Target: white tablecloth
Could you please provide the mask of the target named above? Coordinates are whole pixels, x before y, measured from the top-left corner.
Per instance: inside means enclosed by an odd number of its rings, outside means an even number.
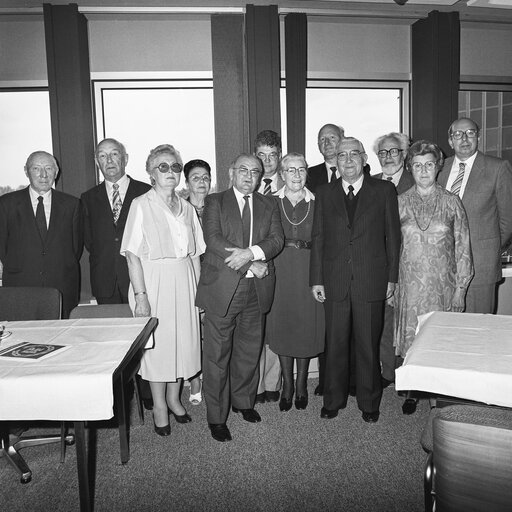
[[[512,407],[512,316],[459,313],[436,312],[425,316],[414,341],[406,356],[403,366],[396,370],[396,390],[415,390],[456,397],[496,405]]]
[[[60,344],[72,347],[40,361],[7,360],[0,357],[0,420],[66,420],[73,421],[110,419],[113,415],[113,374],[149,318],[99,318],[89,319],[6,322],[4,327],[13,334],[1,341],[0,349],[23,342]]]

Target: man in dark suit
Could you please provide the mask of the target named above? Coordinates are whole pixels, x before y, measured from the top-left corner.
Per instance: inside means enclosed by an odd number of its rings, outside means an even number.
[[[306,187],[314,193],[319,185],[333,181],[340,177],[337,165],[336,150],[337,146],[344,136],[344,129],[334,124],[325,124],[320,130],[318,134],[318,147],[320,152],[324,158],[324,162],[315,166],[309,167]]]
[[[389,181],[395,186],[398,195],[406,191],[415,183],[411,173],[404,166],[405,159],[409,145],[409,137],[403,133],[392,132],[378,138],[375,142],[373,148],[379,160],[381,166],[382,172],[373,176],[374,178]],[[383,387],[389,386],[395,379],[395,369],[397,365],[394,346],[393,347],[394,329],[394,308],[386,303],[385,307],[383,328],[380,343],[380,357],[382,373],[382,381]]]
[[[320,302],[325,302],[327,341],[323,407],[321,413],[321,418],[333,418],[346,406],[349,390],[351,337],[355,354],[357,403],[365,422],[377,422],[382,391],[379,358],[379,343],[382,326],[384,300],[392,295],[397,280],[400,242],[400,226],[396,191],[390,183],[372,178],[362,171],[367,157],[359,140],[350,137],[342,140],[337,147],[337,161],[342,180],[317,188],[315,214],[313,224],[310,275],[313,296]]]
[[[254,155],[260,159],[263,166],[263,175],[257,190],[260,193],[266,195],[272,195],[283,187],[284,183],[280,175],[277,171],[282,152],[280,136],[275,131],[269,130],[263,130],[257,134],[254,144]],[[264,342],[262,352],[260,359],[259,379],[256,399],[256,403],[275,402],[279,400],[281,385],[281,370],[279,358],[270,348],[268,336],[264,336]]]
[[[242,154],[231,165],[229,173],[233,187],[223,192],[207,196],[203,219],[204,235],[207,247],[201,270],[195,305],[205,310],[203,357],[203,378],[209,428],[214,439],[218,441],[231,441],[231,435],[226,424],[230,403],[234,412],[240,413],[247,422],[258,422],[262,420],[254,408],[259,375],[258,366],[262,345],[263,316],[270,308],[273,298],[275,282],[273,259],[283,247],[284,239],[277,203],[273,198],[254,192],[262,174],[261,160],[252,155]]]
[[[78,199],[70,195],[52,189],[59,170],[55,158],[47,152],[37,150],[28,157],[25,167],[25,173],[30,183],[29,187],[5,195],[0,198],[0,260],[3,265],[3,286],[29,286],[52,287],[59,289],[62,294],[62,318],[68,318],[70,311],[78,304],[80,289],[79,262],[83,247],[80,203]]]
[[[125,174],[125,169],[128,162],[128,155],[123,144],[114,139],[107,138],[99,143],[95,152],[96,163],[104,178],[102,183],[83,193],[81,197],[84,215],[84,241],[89,254],[92,293],[99,304],[117,304],[128,303],[129,278],[126,260],[119,252],[127,216],[132,200],[148,191],[151,187],[149,184],[134,180]]]
[[[479,313],[495,313],[495,304],[496,284],[502,276],[501,254],[511,240],[512,234],[512,167],[508,161],[483,154],[478,150],[479,134],[479,127],[472,119],[462,118],[453,122],[448,131],[450,147],[454,150],[455,156],[445,160],[443,168],[438,177],[439,184],[461,197],[469,221],[470,239],[474,265],[474,277],[469,286],[466,297],[466,312]]]

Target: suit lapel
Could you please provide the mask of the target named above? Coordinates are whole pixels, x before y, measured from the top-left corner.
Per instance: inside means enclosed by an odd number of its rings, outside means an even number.
[[[20,200],[18,204],[18,208],[20,221],[20,226],[22,226],[27,222],[37,239],[44,243],[39,233],[36,222],[35,215],[31,201],[29,186],[24,191],[24,193]]]
[[[356,208],[354,215],[354,223],[370,208],[373,201],[374,191],[372,185],[370,181],[371,178],[364,176],[362,185],[360,190],[358,194],[358,200]]]
[[[134,190],[133,181],[128,177],[129,181],[129,185],[127,189],[121,210],[117,225],[123,225],[125,224],[129,209],[129,206],[124,205],[130,205],[132,200],[135,198],[135,194]],[[109,207],[110,210],[110,204]]]
[[[336,210],[343,218],[348,220],[348,214],[346,209],[345,198],[346,195],[343,189],[342,180],[338,179],[333,185],[330,189],[332,197],[333,202]]]
[[[478,151],[477,155],[474,161],[463,195],[463,199],[467,201],[472,196],[474,191],[478,191],[480,187],[479,186],[479,182],[481,178],[481,172],[484,167],[484,157],[482,153]]]
[[[224,199],[224,205],[226,216],[229,221],[232,225],[236,234],[236,241],[238,246],[242,248],[243,242],[243,232],[242,221],[239,207],[233,188],[226,191]]]
[[[46,239],[43,243],[46,245],[50,243],[51,239],[55,236],[56,229],[56,224],[60,218],[64,215],[60,202],[54,190],[52,188],[51,197],[51,210],[49,224]]]

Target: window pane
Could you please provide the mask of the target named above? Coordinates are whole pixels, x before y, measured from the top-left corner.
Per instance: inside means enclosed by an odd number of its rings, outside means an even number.
[[[51,124],[50,118],[49,95],[47,91],[11,91],[0,93],[0,145],[3,158],[0,185],[0,194],[24,187],[28,185],[28,180],[24,173],[24,166],[29,154],[35,151],[42,150],[52,153]]]
[[[323,88],[307,88],[306,93],[306,158],[310,166],[316,165],[322,162],[323,158],[318,149],[317,142],[318,131],[324,124],[331,123],[343,126],[346,136],[354,136],[363,143],[368,156],[368,160],[372,175],[381,171],[378,160],[372,149],[374,141],[380,136],[393,131],[400,132],[401,102],[400,89],[359,89]]]
[[[212,169],[212,189],[215,185],[215,149],[213,99],[213,90],[208,88],[169,88],[153,89],[140,88],[138,89],[103,89],[103,118],[104,133],[99,132],[98,138],[111,137],[117,139],[125,145],[129,158],[127,173],[134,178],[146,182],[150,182],[144,167],[150,149],[162,144],[172,144],[180,153],[184,164],[191,159],[202,159],[208,162]],[[183,175],[179,187],[185,188]]]

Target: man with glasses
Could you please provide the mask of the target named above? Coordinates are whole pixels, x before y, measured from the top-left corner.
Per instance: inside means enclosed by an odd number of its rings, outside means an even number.
[[[221,442],[232,440],[226,423],[230,406],[235,413],[241,413],[244,420],[255,424],[262,420],[254,407],[258,383],[258,367],[262,344],[263,315],[269,311],[273,298],[275,282],[273,259],[283,247],[284,239],[277,202],[272,198],[255,192],[263,171],[261,161],[254,155],[240,154],[230,166],[229,175],[233,186],[229,189],[206,197],[203,218],[204,237],[207,246],[201,270],[195,305],[205,310],[203,357],[203,386],[207,409],[207,419],[212,437]]]
[[[392,132],[379,137],[375,142],[373,148],[379,160],[381,166],[382,172],[374,176],[374,178],[389,181],[395,186],[398,195],[406,191],[415,184],[412,174],[404,167],[405,158],[409,147],[409,137],[403,133]],[[393,345],[394,319],[394,308],[386,303],[385,306],[384,321],[380,344],[380,356],[382,375],[382,383],[383,387],[388,387],[395,379],[395,373],[396,364],[395,349]]]
[[[461,198],[469,221],[470,239],[473,258],[475,275],[469,286],[466,297],[466,312],[477,313],[495,313],[495,304],[496,282],[502,278],[501,253],[511,240],[512,234],[512,167],[508,161],[483,154],[478,150],[479,130],[478,124],[468,118],[460,118],[452,123],[448,131],[448,142],[455,155],[445,161],[443,168],[438,177],[439,184]]]
[[[379,356],[379,343],[382,326],[384,301],[393,294],[398,275],[400,240],[400,224],[396,191],[390,182],[373,179],[363,171],[367,156],[360,141],[351,137],[342,140],[337,147],[337,162],[341,177],[333,185],[318,187],[313,225],[310,270],[310,283],[315,300],[324,303],[326,319],[326,362],[324,382],[324,406],[321,411],[321,418],[331,419],[337,416],[339,410],[346,407],[349,391],[351,350],[354,351],[357,402],[364,421],[371,423],[378,422],[382,389]]]
[[[259,184],[258,192],[265,195],[272,195],[283,187],[284,183],[277,171],[279,162],[281,157],[281,138],[275,131],[269,130],[264,130],[257,134],[254,144],[254,153],[261,161],[264,170],[262,178]],[[256,403],[275,402],[279,400],[281,385],[281,369],[278,355],[273,352],[269,347],[270,339],[264,335],[265,340],[260,360],[260,374],[256,399]]]

